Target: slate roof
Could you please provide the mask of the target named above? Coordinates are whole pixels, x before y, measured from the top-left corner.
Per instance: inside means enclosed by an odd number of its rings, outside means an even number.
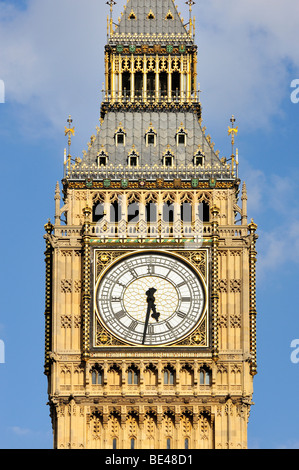
[[[129,0],[121,19],[114,33],[109,42],[114,42],[125,37],[136,36],[140,38],[145,36],[148,41],[152,40],[157,36],[167,37],[174,36],[190,43],[190,37],[177,10],[173,0]],[[149,19],[148,16],[151,11],[154,15],[154,19]],[[136,15],[136,19],[129,19],[132,12]],[[173,19],[165,19],[170,11]]]
[[[168,150],[174,157],[174,166],[193,166],[193,158],[200,148],[205,157],[205,167],[226,168],[220,162],[201,127],[196,114],[192,112],[151,112],[147,111],[137,112],[119,111],[107,113],[99,130],[92,144],[83,159],[83,163],[89,167],[97,167],[97,157],[102,150],[108,157],[108,166],[127,165],[128,157],[133,151],[139,156],[139,166],[143,167],[147,165],[151,167],[155,165],[161,166],[163,154]],[[146,133],[151,128],[156,132],[156,145],[146,145]],[[176,133],[182,128],[187,135],[186,146],[182,144],[177,145]],[[125,133],[125,145],[120,144],[116,147],[116,132],[121,128]]]

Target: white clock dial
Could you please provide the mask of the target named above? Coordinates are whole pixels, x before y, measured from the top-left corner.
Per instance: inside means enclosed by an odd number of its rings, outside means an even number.
[[[205,307],[205,291],[199,275],[190,266],[180,259],[171,255],[152,252],[153,253],[135,254],[118,262],[107,271],[99,283],[96,297],[97,311],[103,324],[118,338],[131,344],[150,346],[155,346],[173,343],[190,334],[197,325],[201,318]]]

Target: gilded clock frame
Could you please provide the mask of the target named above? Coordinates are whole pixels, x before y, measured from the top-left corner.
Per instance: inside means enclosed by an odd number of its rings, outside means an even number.
[[[92,283],[91,332],[91,342],[90,347],[92,355],[99,353],[105,348],[130,348],[133,346],[139,350],[178,347],[182,348],[189,347],[195,347],[207,350],[210,346],[210,330],[211,326],[210,315],[210,300],[208,295],[210,288],[210,279],[208,266],[209,252],[209,248],[203,247],[196,251],[179,248],[164,249],[160,248],[142,249],[102,249],[95,247],[92,252],[93,267],[92,278]],[[201,317],[193,329],[179,339],[172,342],[166,345],[137,345],[126,341],[122,341],[108,329],[100,319],[97,305],[96,296],[99,284],[106,273],[111,267],[123,260],[135,254],[143,254],[148,253],[166,254],[175,258],[186,264],[198,275],[203,287],[205,298],[205,303]]]

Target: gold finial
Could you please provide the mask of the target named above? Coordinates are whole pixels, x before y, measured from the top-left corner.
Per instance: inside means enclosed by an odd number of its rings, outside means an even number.
[[[195,1],[193,0],[188,0],[185,2],[188,6],[189,4],[189,33],[191,37],[192,31],[192,6],[195,5]]]
[[[71,141],[72,136],[76,135],[75,134],[75,127],[70,128],[73,121],[71,118],[70,114],[67,120],[69,127],[65,127],[65,136],[69,135],[68,136],[68,163],[70,164],[71,157],[70,153]]]
[[[105,3],[108,5],[110,5],[110,20],[108,16],[107,21],[107,36],[109,36],[109,26],[110,28],[110,36],[114,35],[113,34],[113,8],[117,3],[113,0],[109,0]]]
[[[115,5],[118,3],[113,0],[109,0],[105,3],[108,5],[110,5],[110,16],[112,19],[113,9],[114,5]]]
[[[238,127],[235,128],[234,125],[236,121],[235,116],[234,118],[234,114],[230,120],[232,124],[232,127],[229,127],[228,130],[228,135],[231,135],[232,137],[231,144],[232,142],[232,153],[234,156],[234,151],[235,137],[238,132]]]
[[[238,127],[234,127],[236,120],[234,116],[234,114],[230,120],[232,124],[232,127],[228,127],[228,135],[231,135],[232,153],[231,157],[232,163],[232,171],[234,171],[235,155],[234,151],[235,139],[236,134],[237,136],[238,131]],[[237,158],[237,167],[238,165],[238,156]]]

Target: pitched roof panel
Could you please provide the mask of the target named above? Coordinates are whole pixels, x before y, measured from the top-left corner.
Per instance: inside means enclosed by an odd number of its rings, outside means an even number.
[[[166,35],[175,34],[189,39],[189,35],[176,8],[173,0],[128,0],[126,7],[119,24],[115,31],[115,35],[160,35],[158,34]],[[166,19],[169,12],[172,14],[173,19]],[[154,17],[150,20],[149,15],[151,12]]]

